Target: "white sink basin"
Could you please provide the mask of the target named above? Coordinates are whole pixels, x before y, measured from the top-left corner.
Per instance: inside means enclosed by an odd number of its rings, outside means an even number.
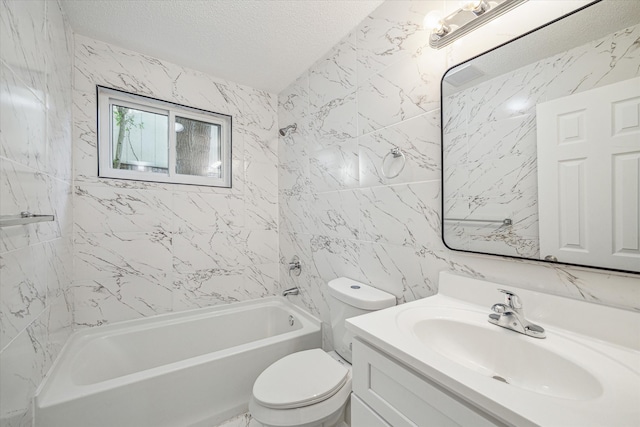
[[[486,317],[475,313],[461,310],[447,310],[447,317],[435,317],[443,314],[441,310],[433,309],[428,311],[415,312],[403,312],[397,317],[401,328],[411,331],[412,335],[424,345],[429,347],[443,356],[467,368],[498,381],[533,392],[566,399],[583,400],[595,398],[602,393],[602,384],[576,361],[571,360],[552,350],[559,344],[558,340],[548,341],[530,337],[493,325],[486,321]],[[590,350],[584,348],[579,350],[584,358]]]
[[[546,338],[538,339],[503,328],[488,322],[492,304],[503,301],[504,296],[499,290],[509,286],[459,276],[443,272],[440,277],[439,290],[437,295],[347,320],[348,330],[440,386],[473,403],[494,417],[511,425],[526,426],[640,426],[640,313],[582,302],[522,289],[514,289],[524,304],[524,314],[528,320],[545,328]]]

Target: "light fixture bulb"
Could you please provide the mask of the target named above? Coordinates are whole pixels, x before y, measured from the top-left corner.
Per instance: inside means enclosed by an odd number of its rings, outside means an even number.
[[[176,122],[175,125],[175,132],[182,132],[184,130],[184,126],[181,124]]]
[[[423,23],[423,28],[426,30],[433,30],[438,28],[442,26],[442,12],[438,10],[434,10],[426,14]]]
[[[488,3],[484,0],[478,0],[474,1],[466,2],[466,5],[461,9],[474,13],[474,15],[479,16],[486,12],[490,7]]]

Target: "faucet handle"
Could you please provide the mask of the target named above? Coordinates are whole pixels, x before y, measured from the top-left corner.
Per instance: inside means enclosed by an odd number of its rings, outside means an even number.
[[[503,314],[508,313],[512,310],[505,304],[499,303],[495,303],[491,308],[491,310],[498,314]]]
[[[497,289],[501,292],[505,294],[505,304],[509,306],[510,308],[515,309],[520,309],[522,308],[522,304],[520,298],[514,293],[508,290],[502,289]]]

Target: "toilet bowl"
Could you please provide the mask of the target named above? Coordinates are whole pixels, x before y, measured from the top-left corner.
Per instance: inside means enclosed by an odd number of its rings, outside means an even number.
[[[344,420],[344,414],[351,391],[351,366],[345,361],[339,362],[340,358],[335,352],[327,353],[320,349],[313,349],[291,354],[281,359],[265,370],[255,382],[249,409],[253,417],[265,427],[279,426],[312,427],[320,426],[324,427],[335,426]]]
[[[393,295],[347,278],[339,278],[329,282],[331,329],[336,350],[328,353],[320,349],[307,350],[291,354],[280,359],[264,370],[254,383],[253,393],[249,403],[249,410],[253,418],[265,427],[348,427],[350,419],[349,400],[351,389],[351,344],[353,336],[346,330],[345,319],[395,305],[396,300]]]

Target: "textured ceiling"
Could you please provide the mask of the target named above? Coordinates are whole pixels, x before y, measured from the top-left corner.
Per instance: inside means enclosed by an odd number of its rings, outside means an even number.
[[[77,33],[208,73],[218,77],[271,92],[278,93],[309,67],[384,1],[382,0],[126,0],[62,0],[63,7],[68,15],[72,27]]]

